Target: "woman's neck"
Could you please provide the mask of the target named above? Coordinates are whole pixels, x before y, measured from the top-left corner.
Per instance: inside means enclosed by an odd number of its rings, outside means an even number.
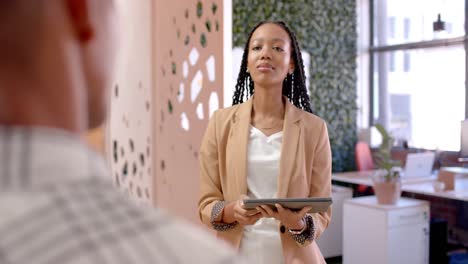
[[[266,117],[283,119],[285,106],[283,101],[283,97],[280,89],[262,89],[261,87],[255,88],[255,93],[253,97],[253,115],[260,116],[264,118]]]

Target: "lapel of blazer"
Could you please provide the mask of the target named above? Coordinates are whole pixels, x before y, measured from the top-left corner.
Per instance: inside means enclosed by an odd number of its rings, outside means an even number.
[[[236,177],[235,182],[238,187],[239,195],[243,194],[247,195],[247,150],[248,146],[249,126],[251,122],[252,98],[240,105],[237,111],[234,115],[232,120],[233,124],[230,137],[232,140],[229,151],[232,151],[233,156],[233,170],[236,172],[232,174]]]
[[[283,131],[283,137],[278,180],[278,198],[283,198],[287,197],[289,185],[291,178],[297,170],[296,166],[298,150],[301,134],[301,124],[300,120],[301,118],[302,112],[298,109],[285,98],[286,103],[285,116]]]
[[[295,169],[299,139],[301,135],[301,126],[300,121],[302,112],[291,104],[285,96],[285,117],[283,129],[283,138],[280,162],[280,169],[278,179],[278,198],[287,197],[289,183]],[[239,194],[247,194],[247,152],[249,132],[249,128],[251,121],[252,98],[240,105],[232,120],[233,124],[230,137],[232,141],[231,148],[233,160],[235,181],[239,189]]]

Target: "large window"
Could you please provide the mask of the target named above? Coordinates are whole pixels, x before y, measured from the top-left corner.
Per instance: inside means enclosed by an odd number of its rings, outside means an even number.
[[[465,0],[374,0],[371,4],[371,24],[373,29],[371,33],[370,63],[371,71],[370,96],[371,106],[370,117],[371,123],[380,123],[387,127],[397,139],[407,141],[411,147],[458,151],[460,147],[460,131],[461,121],[467,117],[466,105],[466,66],[467,62],[465,48]]]
[[[373,0],[374,45],[379,46],[399,44],[427,40],[432,40],[435,38],[447,38],[463,36],[465,34],[464,25],[464,0]],[[437,31],[433,30],[434,23],[438,20],[438,15],[443,22],[445,30]]]

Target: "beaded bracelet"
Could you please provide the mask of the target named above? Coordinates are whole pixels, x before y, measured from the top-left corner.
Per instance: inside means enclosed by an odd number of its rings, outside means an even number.
[[[297,232],[288,229],[288,231],[294,240],[298,243],[302,245],[306,244],[306,242],[311,241],[313,241],[315,237],[315,227],[313,219],[311,215],[307,214],[304,218],[305,226],[304,230],[301,230],[302,232],[298,234],[294,234]]]
[[[226,231],[232,229],[238,225],[238,222],[236,221],[232,223],[225,223],[217,222],[215,221],[222,212],[224,208],[225,204],[225,201],[218,201],[213,207],[211,214],[211,218],[210,221],[214,229],[218,231]]]

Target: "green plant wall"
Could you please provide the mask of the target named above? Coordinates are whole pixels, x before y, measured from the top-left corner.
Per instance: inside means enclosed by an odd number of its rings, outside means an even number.
[[[287,1],[265,0],[233,0],[233,46],[244,47],[249,32],[254,25],[263,20],[284,20],[296,34],[302,50],[307,51],[311,57],[310,70],[310,76],[309,85],[313,112],[327,121],[332,151],[334,172],[355,170],[354,147],[357,139],[356,114],[356,37],[356,10],[355,1],[343,0],[291,0]]]

